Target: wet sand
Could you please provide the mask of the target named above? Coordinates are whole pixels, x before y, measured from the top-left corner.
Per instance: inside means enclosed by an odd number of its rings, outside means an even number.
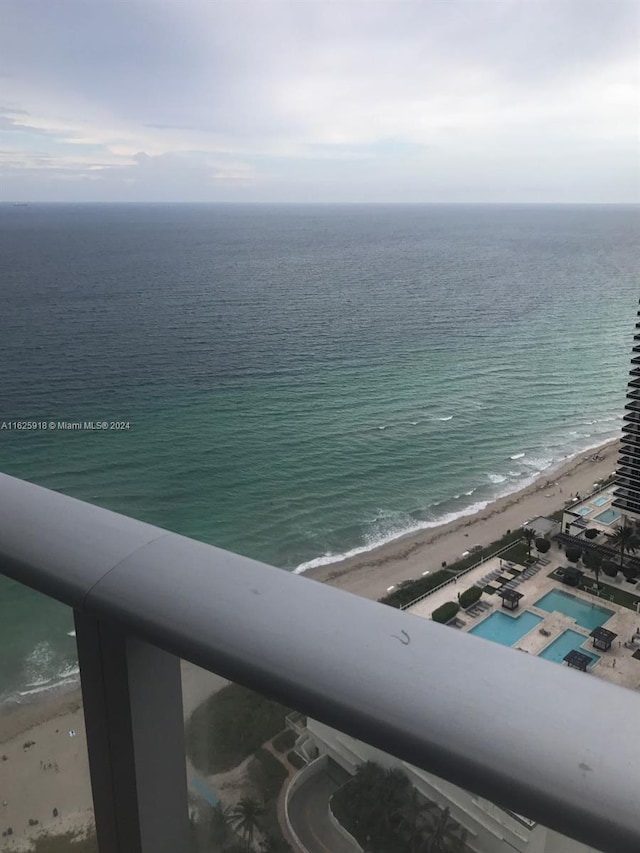
[[[545,472],[526,488],[497,500],[474,515],[464,516],[446,524],[414,532],[364,553],[330,564],[308,570],[303,576],[332,585],[367,598],[376,599],[382,597],[389,587],[405,580],[418,578],[426,571],[432,572],[440,569],[443,561],[451,564],[474,544],[485,546],[499,539],[510,529],[516,529],[535,517],[548,515],[562,508],[577,493],[584,497],[592,491],[594,484],[607,478],[615,469],[618,441],[614,440],[572,459],[553,471]],[[599,461],[594,461],[594,456],[600,457]]]

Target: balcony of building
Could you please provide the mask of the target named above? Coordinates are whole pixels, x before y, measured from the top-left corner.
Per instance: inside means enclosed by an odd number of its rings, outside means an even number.
[[[508,849],[546,850],[536,826],[576,841],[572,849],[635,853],[640,847],[636,794],[640,787],[640,741],[637,736],[640,697],[636,692],[461,633],[450,628],[0,474],[0,567],[5,575],[73,609],[80,671],[92,806],[100,853],[189,853],[214,847],[198,847],[189,820],[189,789],[216,809],[220,793],[185,760],[184,715],[194,696],[183,692],[185,668],[197,668],[218,685],[222,679],[247,687],[332,730],[413,769],[422,786],[456,809],[456,820],[494,826],[504,823],[518,847],[508,847],[496,828],[496,847],[485,847],[470,832],[468,850],[501,851]],[[255,838],[246,848],[257,850],[262,840]]]

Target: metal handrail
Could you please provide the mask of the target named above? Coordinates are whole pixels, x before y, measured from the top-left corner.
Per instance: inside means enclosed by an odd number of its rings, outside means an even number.
[[[640,785],[640,695],[587,674],[578,673],[389,607],[134,520],[0,474],[0,567],[5,574],[135,637],[278,700],[318,720],[575,839],[602,850],[633,853],[640,848],[637,796]]]

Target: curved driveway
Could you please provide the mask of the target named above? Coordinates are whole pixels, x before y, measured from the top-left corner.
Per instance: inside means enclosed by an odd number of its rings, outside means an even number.
[[[289,804],[289,817],[294,830],[301,842],[309,853],[357,853],[360,849],[341,834],[334,825],[329,816],[329,800],[332,794],[350,778],[349,774],[331,760],[327,766],[309,779],[292,795]]]

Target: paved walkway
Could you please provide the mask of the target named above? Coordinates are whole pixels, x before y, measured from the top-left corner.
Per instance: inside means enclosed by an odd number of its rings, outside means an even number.
[[[319,772],[302,785],[292,796],[289,805],[289,815],[292,825],[300,840],[309,853],[355,853],[359,849],[344,837],[336,828],[329,818],[329,800],[332,794],[351,777],[344,770],[331,761],[326,769]]]

